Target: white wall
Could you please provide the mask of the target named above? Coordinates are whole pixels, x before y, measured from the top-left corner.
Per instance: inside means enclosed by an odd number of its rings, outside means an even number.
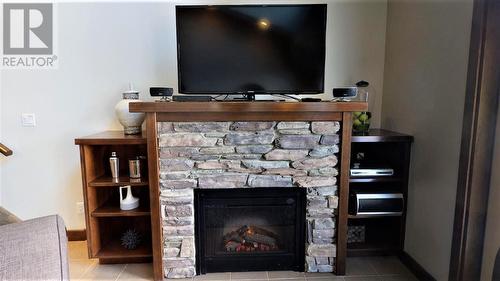
[[[0,208],[2,205],[2,168],[3,162],[5,157],[2,155],[0,155]],[[1,92],[2,86],[2,77],[0,74],[0,113],[1,113],[2,103],[2,97]],[[3,142],[2,135],[2,129],[1,114],[0,115],[0,142]],[[7,145],[6,143],[3,144]]]
[[[500,171],[500,104],[499,106],[497,114],[496,130],[492,168],[488,206],[486,226],[483,254],[482,267],[481,280],[486,281],[493,280],[492,275],[497,252],[500,248],[500,206],[498,203],[500,200],[500,174],[497,172]]]
[[[382,127],[410,134],[415,137],[413,146],[411,163],[405,249],[410,255],[438,280],[448,280],[448,275],[458,171],[458,165],[468,57],[472,12],[472,0],[448,1],[392,1],[388,1],[388,10]]]
[[[82,200],[81,179],[78,150],[74,143],[74,138],[105,130],[121,128],[115,119],[113,110],[128,82],[133,81],[142,94],[142,98],[147,98],[149,85],[177,85],[174,3],[65,3],[58,5],[59,69],[42,71],[28,70],[2,70],[0,124],[2,140],[12,146],[16,154],[2,162],[1,195],[2,205],[22,219],[57,213],[62,215],[69,229],[84,228],[84,217],[76,214],[75,202]],[[329,1],[328,14],[325,90],[329,94],[333,86],[352,84],[362,79],[372,82],[378,94],[374,122],[376,127],[379,119],[383,78],[386,22],[386,1]],[[36,112],[37,128],[20,127],[20,114]],[[259,3],[246,1],[176,1],[180,3]],[[312,1],[264,1],[268,3],[303,3]]]

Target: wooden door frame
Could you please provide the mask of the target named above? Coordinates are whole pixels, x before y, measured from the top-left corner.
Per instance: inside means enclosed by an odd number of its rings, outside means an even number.
[[[460,156],[453,234],[449,274],[449,281],[457,281],[480,280],[487,210],[495,135],[500,85],[500,0],[475,0],[474,3],[465,101]]]

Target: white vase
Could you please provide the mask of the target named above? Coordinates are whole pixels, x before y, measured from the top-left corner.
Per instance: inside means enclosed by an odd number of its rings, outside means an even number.
[[[115,107],[115,112],[119,121],[124,128],[124,134],[128,135],[135,134],[140,134],[142,130],[142,124],[145,118],[145,113],[131,113],[129,110],[129,102],[139,102],[139,91],[130,90],[123,93],[123,98]]]
[[[120,199],[120,209],[123,210],[131,210],[137,208],[139,205],[139,198],[133,196],[132,193],[131,186],[129,185],[127,186],[123,186],[119,187]],[[125,198],[124,197],[122,191],[124,189],[128,190],[127,191]]]

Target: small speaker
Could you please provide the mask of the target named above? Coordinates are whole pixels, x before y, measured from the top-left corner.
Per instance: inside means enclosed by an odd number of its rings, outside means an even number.
[[[358,90],[357,87],[341,87],[337,88],[333,88],[332,92],[334,100],[345,101],[347,101],[356,97],[357,95]]]
[[[403,214],[404,206],[404,199],[403,194],[399,193],[351,193],[349,200],[349,214],[359,217],[386,216],[400,216]]]
[[[168,97],[173,95],[173,88],[157,87],[150,87],[150,95],[153,97]]]

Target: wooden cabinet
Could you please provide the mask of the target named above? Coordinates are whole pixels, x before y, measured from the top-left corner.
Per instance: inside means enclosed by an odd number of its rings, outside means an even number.
[[[347,243],[348,256],[356,256],[398,254],[403,250],[404,244],[406,213],[406,204],[408,196],[408,184],[410,153],[413,137],[390,131],[378,129],[373,129],[366,135],[353,135],[351,141],[351,169],[358,161],[374,168],[390,168],[394,170],[394,174],[390,176],[380,176],[350,177],[349,184],[349,191],[352,196],[355,192],[377,194],[383,193],[402,194],[404,201],[403,214],[399,216],[376,215],[368,216],[355,216],[351,214],[348,217],[348,228],[359,226],[364,229],[364,241]],[[365,157],[361,161],[360,157]]]
[[[80,151],[85,215],[89,257],[98,258],[101,263],[145,262],[151,260],[152,254],[151,227],[151,219],[147,165],[147,161],[142,161],[143,169],[140,179],[133,179],[129,178],[128,160],[147,155],[147,144],[145,134],[130,136],[125,136],[122,131],[109,131],[76,139],[74,143],[80,146]],[[129,211],[121,211],[119,204],[119,186],[131,185],[133,195],[140,198],[140,207]],[[124,248],[121,244],[121,236],[127,229],[132,229],[140,233],[142,242],[136,249],[130,250]],[[112,180],[109,162],[109,157],[114,150],[119,158],[120,176],[118,180]]]

